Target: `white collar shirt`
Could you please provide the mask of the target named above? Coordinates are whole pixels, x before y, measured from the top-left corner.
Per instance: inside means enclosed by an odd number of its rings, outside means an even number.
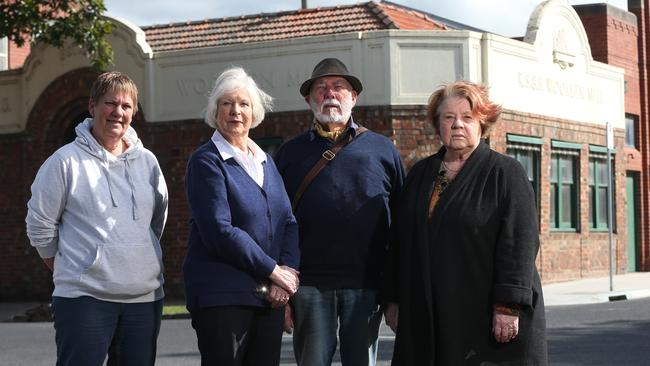
[[[261,187],[262,187],[264,179],[264,167],[263,165],[266,161],[266,154],[252,139],[248,138],[248,151],[246,152],[232,145],[215,129],[211,139],[214,144],[219,151],[222,158],[226,160],[233,158],[256,183]]]

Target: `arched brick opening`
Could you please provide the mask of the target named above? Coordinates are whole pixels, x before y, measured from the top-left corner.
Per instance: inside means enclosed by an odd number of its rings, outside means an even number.
[[[26,131],[30,138],[32,151],[30,151],[33,163],[38,166],[57,149],[64,144],[66,130],[72,125],[80,122],[71,120],[87,111],[88,97],[91,86],[98,74],[87,68],[73,70],[60,76],[51,82],[41,94],[30,112],[27,122]]]
[[[26,126],[26,132],[30,142],[26,157],[33,170],[32,179],[41,163],[60,147],[69,142],[74,135],[74,127],[82,121],[82,117],[88,116],[88,100],[91,87],[97,77],[98,73],[88,68],[84,68],[71,71],[60,76],[51,82],[41,94],[30,112]],[[140,111],[134,117],[133,123],[144,120],[140,107]]]

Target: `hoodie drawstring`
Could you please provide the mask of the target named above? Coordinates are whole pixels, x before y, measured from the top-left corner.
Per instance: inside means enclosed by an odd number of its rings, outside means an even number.
[[[114,197],[112,183],[110,168],[110,164],[107,157],[107,153],[104,149],[103,153],[104,155],[104,163],[106,164],[103,164],[106,170],[106,177],[107,179],[109,192],[111,200],[113,207],[118,207],[117,203]]]
[[[128,157],[128,153],[124,158],[126,175],[128,181],[131,189],[132,210],[133,216],[133,220],[137,220],[139,219],[137,203],[135,195],[135,185],[132,177],[130,173],[130,165]]]
[[[105,171],[105,176],[108,184],[108,188],[112,206],[118,207],[117,201],[112,180],[112,175],[110,167],[111,163],[114,158],[109,159],[109,152],[100,145],[91,132],[93,122],[93,118],[87,118],[74,129],[77,134],[75,142],[84,150],[101,161],[101,166]],[[128,145],[133,147],[133,150],[128,149],[126,153],[121,157],[117,157],[117,160],[124,160],[125,172],[125,176],[130,187],[131,192],[132,212],[133,220],[139,220],[138,209],[135,192],[135,184],[132,176],[130,173],[131,167],[129,161],[129,156],[138,156],[139,150],[141,143],[137,137],[135,131],[130,126],[124,138],[129,141]]]
[[[130,187],[131,193],[132,212],[133,220],[139,220],[138,209],[135,193],[135,184],[132,177],[130,173],[131,169],[127,153],[122,160],[124,161],[126,177]],[[119,207],[116,201],[113,193],[113,189],[110,168],[110,163],[105,159],[106,165],[105,167],[107,171],[106,176],[108,184],[108,187],[113,207]],[[106,151],[103,152],[106,158]]]

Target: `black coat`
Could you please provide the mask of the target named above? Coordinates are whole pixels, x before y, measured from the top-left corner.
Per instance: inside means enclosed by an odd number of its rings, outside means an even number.
[[[516,160],[491,150],[485,142],[481,142],[457,176],[440,196],[430,223],[427,218],[429,200],[445,149],[415,165],[409,173],[395,214],[389,261],[385,279],[387,300],[399,303],[399,319],[392,365],[547,365],[544,309],[541,283],[535,265],[535,258],[539,249],[538,218],[533,190],[522,167]],[[515,340],[504,344],[495,342],[492,330],[493,307],[494,303],[515,303],[521,306],[519,334]]]

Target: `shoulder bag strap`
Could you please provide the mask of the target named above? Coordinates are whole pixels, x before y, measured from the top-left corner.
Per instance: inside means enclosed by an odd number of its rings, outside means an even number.
[[[317,162],[306,175],[296,192],[292,201],[292,211],[295,212],[302,195],[308,186],[326,165],[329,161],[333,160],[338,152],[340,150],[352,141],[356,137],[369,130],[364,127],[359,127],[355,130],[355,134],[350,133],[346,139],[343,139],[330,149],[325,151]]]

